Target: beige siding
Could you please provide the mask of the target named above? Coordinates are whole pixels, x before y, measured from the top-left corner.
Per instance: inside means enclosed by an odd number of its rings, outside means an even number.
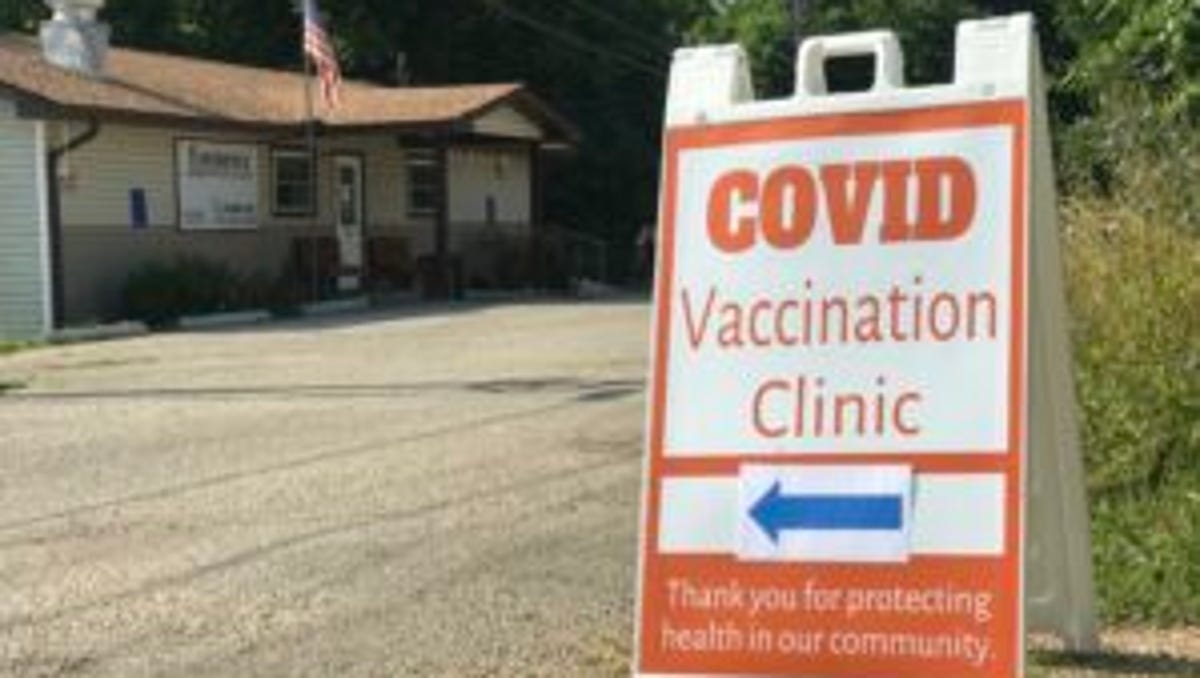
[[[365,169],[366,217],[369,226],[386,229],[402,228],[407,222],[407,183],[403,151],[394,135],[375,135],[369,136],[340,138],[324,142],[322,148],[322,194],[323,220],[333,222],[334,157],[340,154],[355,154],[363,157]]]
[[[540,126],[514,109],[510,106],[504,106],[488,113],[475,121],[474,126],[476,132],[487,135],[526,139],[541,139],[543,135]]]
[[[14,119],[11,105],[0,99],[0,338],[9,340],[38,338],[48,332],[48,270],[44,237],[44,206],[40,201],[42,181],[40,174],[44,168],[38,123]]]
[[[496,283],[500,270],[517,266],[521,249],[527,242],[523,239],[530,234],[530,174],[531,168],[528,148],[516,147],[494,147],[454,148],[449,154],[449,215],[451,223],[451,248],[463,257],[463,272],[468,285]],[[494,220],[490,221],[487,206],[490,197],[494,205]]]
[[[334,186],[333,159],[337,154],[353,153],[364,157],[367,237],[402,237],[407,240],[409,253],[415,257],[431,253],[434,247],[434,220],[429,216],[409,214],[409,186],[405,153],[395,135],[384,134],[356,137],[343,137],[325,142],[323,146],[321,198],[323,223],[332,223],[335,217],[333,210],[333,194]]]
[[[526,149],[467,148],[452,150],[449,156],[450,182],[450,221],[454,223],[487,224],[487,205],[489,196],[495,205],[495,223],[500,224],[526,224],[531,220],[530,199],[530,157]]]
[[[60,162],[59,170],[63,223],[68,226],[129,226],[129,196],[131,189],[142,188],[146,193],[149,223],[154,226],[174,226],[176,219],[173,136],[163,130],[103,125],[95,140],[66,155]],[[58,146],[85,131],[82,123],[71,125],[55,125],[51,142]]]
[[[62,191],[66,311],[69,324],[113,318],[120,307],[120,292],[130,271],[145,261],[170,259],[182,254],[195,254],[221,261],[245,273],[278,274],[290,255],[294,237],[315,233],[332,238],[334,217],[334,157],[350,153],[364,158],[367,237],[403,237],[413,258],[433,250],[434,228],[433,218],[408,214],[408,180],[404,151],[396,135],[386,133],[324,137],[320,142],[318,218],[277,216],[272,211],[272,148],[304,149],[304,138],[272,138],[231,133],[203,132],[104,124],[98,138],[68,155]],[[197,138],[226,143],[255,143],[260,151],[259,230],[233,232],[181,231],[177,226],[175,154],[177,140]],[[520,142],[508,148],[457,148],[450,154],[450,217],[454,230],[451,246],[456,248],[480,233],[526,234],[530,217],[530,163],[527,149]],[[523,135],[521,115],[501,109],[486,118],[489,131],[515,136]],[[150,227],[136,230],[130,225],[130,190],[137,188],[145,190]],[[57,144],[83,131],[78,122],[70,130],[61,125],[51,126],[50,141]],[[496,200],[496,226],[488,227],[486,205],[489,194]]]
[[[260,171],[259,202],[260,220],[264,227],[304,227],[311,224],[312,217],[277,216],[273,213],[271,190],[271,148],[304,148],[303,138],[268,140],[242,134],[193,133],[167,129],[104,125],[97,139],[69,155],[67,160],[68,174],[63,186],[63,217],[67,226],[129,226],[129,196],[132,189],[142,187],[146,192],[151,227],[175,227],[177,223],[175,171],[175,148],[177,140],[198,138],[221,142],[256,143],[259,147]],[[319,192],[320,223],[332,223],[333,157],[344,152],[364,156],[366,166],[367,219],[370,223],[385,226],[401,226],[407,221],[403,152],[393,135],[380,135],[320,140]],[[71,132],[60,125],[55,133],[69,139]]]
[[[155,228],[133,234],[124,227],[90,226],[66,226],[64,230],[63,256],[66,323],[73,325],[118,319],[121,307],[121,293],[129,273],[143,263],[169,261],[181,256],[198,256],[220,262],[243,274],[275,277],[281,273],[290,253],[292,233],[279,229],[206,233],[182,231],[172,228]]]
[[[293,237],[313,233],[314,217],[277,216],[273,213],[271,189],[271,148],[304,148],[304,139],[268,139],[241,134],[199,133],[170,129],[104,125],[98,138],[69,155],[63,191],[65,295],[68,323],[78,323],[109,319],[119,311],[121,290],[128,273],[142,263],[190,253],[221,261],[242,272],[277,275],[289,257]],[[178,139],[200,138],[220,142],[256,143],[260,149],[259,194],[260,228],[249,232],[180,231],[177,226],[175,147]],[[320,140],[318,233],[332,236],[335,155],[351,153],[364,157],[367,230],[369,235],[408,234],[410,223],[406,215],[406,179],[402,151],[394,135],[383,134]],[[142,230],[131,229],[128,196],[133,188],[145,189],[150,227]],[[60,126],[53,133],[54,138],[67,138],[82,131],[78,124],[72,131]]]

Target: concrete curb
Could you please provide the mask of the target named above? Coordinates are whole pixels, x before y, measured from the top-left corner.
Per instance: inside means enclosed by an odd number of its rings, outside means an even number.
[[[325,301],[304,305],[300,308],[302,317],[322,317],[352,312],[365,311],[371,308],[370,299],[364,296],[341,300]]]
[[[149,329],[144,323],[131,321],[90,327],[68,328],[57,330],[48,337],[48,344],[66,344],[131,338],[149,334]]]
[[[209,329],[261,323],[269,320],[273,317],[269,312],[262,310],[244,311],[181,317],[178,327],[182,330],[190,330]]]

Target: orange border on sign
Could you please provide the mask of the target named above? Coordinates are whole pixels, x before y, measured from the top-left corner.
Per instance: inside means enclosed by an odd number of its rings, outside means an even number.
[[[1000,564],[1004,591],[1012,593],[1004,625],[1007,654],[1000,662],[1012,670],[988,675],[1016,676],[1023,647],[1023,551],[1026,443],[1027,298],[1028,110],[1025,99],[1010,100],[890,111],[796,117],[668,129],[665,135],[664,189],[660,225],[650,412],[648,424],[649,451],[642,519],[641,567],[639,572],[636,671],[649,674],[711,672],[707,669],[684,669],[674,665],[648,666],[644,635],[648,620],[665,618],[659,600],[647,590],[648,583],[661,578],[662,573],[684,562],[703,573],[717,571],[737,563],[733,556],[662,556],[657,553],[662,480],[665,476],[734,476],[744,463],[789,464],[910,463],[915,472],[1002,473],[1006,476],[1005,551],[1003,558],[913,557],[912,566],[923,569],[932,562],[975,563],[975,568]],[[675,267],[675,240],[680,154],[688,150],[777,141],[842,136],[857,136],[974,128],[1007,126],[1013,130],[1011,317],[1008,438],[1006,449],[951,452],[907,452],[868,454],[736,454],[719,457],[664,457],[667,377]],[[715,670],[728,674],[769,675],[723,665]]]

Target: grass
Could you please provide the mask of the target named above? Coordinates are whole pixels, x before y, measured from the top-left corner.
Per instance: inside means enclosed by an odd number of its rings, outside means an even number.
[[[0,340],[0,357],[2,357],[37,348],[43,345],[41,342],[31,341],[6,341]]]
[[[12,342],[0,341],[0,358],[34,348],[39,345],[35,342]],[[0,397],[14,391],[20,390],[26,387],[25,382],[9,381],[0,380]]]
[[[1200,237],[1147,219],[1128,208],[1096,203],[1077,203],[1067,211],[1066,259],[1091,514],[1096,582],[1102,615],[1107,624],[1172,626],[1200,624],[1200,275]]]

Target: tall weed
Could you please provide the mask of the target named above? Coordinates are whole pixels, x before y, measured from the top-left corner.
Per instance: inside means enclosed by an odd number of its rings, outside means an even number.
[[[1148,191],[1143,203],[1128,204],[1088,199],[1073,200],[1065,210],[1065,249],[1078,385],[1083,416],[1083,440],[1088,470],[1097,581],[1104,616],[1112,622],[1200,623],[1200,234],[1154,218],[1162,213],[1148,207],[1158,196]]]

